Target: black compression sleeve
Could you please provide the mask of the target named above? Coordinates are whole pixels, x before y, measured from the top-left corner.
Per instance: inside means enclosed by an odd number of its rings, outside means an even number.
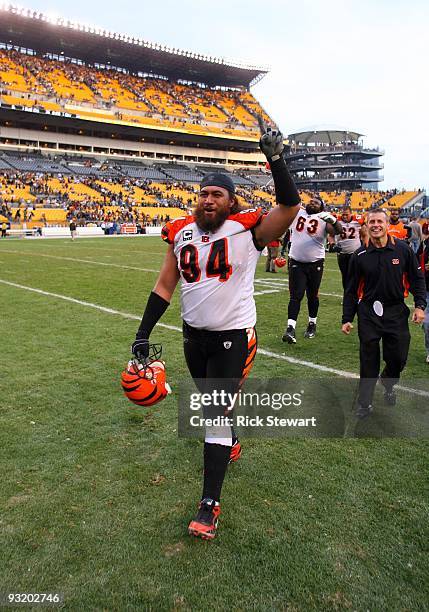
[[[300,203],[300,197],[294,182],[290,174],[283,156],[281,156],[277,159],[269,161],[274,183],[276,195],[276,199],[279,204],[292,207]]]
[[[156,324],[169,306],[169,302],[164,299],[156,293],[152,291],[148,299],[144,314],[136,335],[136,339],[144,338],[145,339],[149,338],[151,332]]]

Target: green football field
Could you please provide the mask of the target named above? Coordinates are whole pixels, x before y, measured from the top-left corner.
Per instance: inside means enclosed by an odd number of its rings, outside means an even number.
[[[65,610],[324,610],[391,611],[428,610],[428,442],[421,437],[402,437],[416,430],[414,418],[427,414],[428,397],[417,393],[428,373],[421,329],[412,325],[412,343],[397,408],[385,408],[378,389],[373,424],[382,416],[391,420],[396,438],[383,438],[376,426],[338,439],[244,439],[242,460],[230,468],[224,487],[219,535],[212,543],[189,538],[186,528],[200,498],[202,474],[202,441],[179,438],[177,432],[177,388],[188,376],[182,353],[178,293],[151,338],[161,343],[173,394],[152,409],[133,408],[121,391],[119,378],[148,295],[153,287],[166,247],[158,237],[67,240],[0,240],[0,361],[1,365],[0,438],[1,475],[0,498],[0,592],[63,593]],[[297,330],[298,344],[292,347],[281,342],[288,302],[286,267],[276,275],[264,273],[264,259],[259,262],[255,285],[260,349],[251,376],[255,378],[325,379],[332,387],[358,371],[357,329],[349,339],[340,333],[341,283],[334,256],[328,256],[322,286],[317,338],[305,341],[306,307],[302,310]]]

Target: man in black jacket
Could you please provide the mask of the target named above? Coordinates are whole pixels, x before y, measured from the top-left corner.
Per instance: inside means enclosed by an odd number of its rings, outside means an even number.
[[[380,373],[380,339],[383,343],[383,358],[386,364],[381,374],[380,378],[385,390],[384,398],[387,405],[395,405],[396,397],[394,388],[407,361],[410,339],[408,324],[409,310],[404,301],[409,289],[414,296],[415,308],[412,317],[414,323],[419,324],[423,323],[426,304],[426,289],[422,271],[415,255],[406,243],[387,234],[388,220],[385,210],[379,209],[368,212],[367,224],[369,233],[369,243],[356,250],[351,259],[350,263],[348,284],[345,291],[343,305],[342,332],[348,335],[353,327],[352,322],[357,312],[358,318],[358,331],[360,343],[360,380],[357,413],[358,418],[364,418],[371,413],[374,389]]]

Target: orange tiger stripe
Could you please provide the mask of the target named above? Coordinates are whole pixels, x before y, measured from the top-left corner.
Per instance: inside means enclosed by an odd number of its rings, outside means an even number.
[[[243,368],[242,375],[240,382],[240,387],[244,382],[244,381],[250,372],[253,366],[257,351],[257,338],[256,331],[254,328],[248,330],[248,354]]]

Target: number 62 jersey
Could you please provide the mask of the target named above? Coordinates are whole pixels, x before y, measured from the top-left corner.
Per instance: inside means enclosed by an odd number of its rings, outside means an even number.
[[[167,223],[162,230],[162,239],[173,245],[181,280],[181,309],[182,319],[192,327],[214,331],[251,328],[256,324],[256,308],[253,296],[254,275],[260,251],[255,245],[253,230],[260,222],[263,216],[262,209],[249,209],[230,215],[214,233],[200,229],[192,216],[176,219]]]

